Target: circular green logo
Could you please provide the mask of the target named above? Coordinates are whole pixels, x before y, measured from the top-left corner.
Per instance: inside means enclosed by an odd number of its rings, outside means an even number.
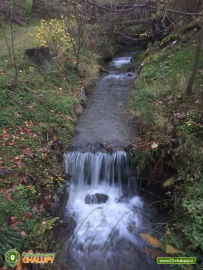
[[[5,255],[5,258],[6,262],[10,265],[8,266],[15,267],[17,265],[20,260],[20,253],[15,249],[10,249],[12,250],[8,250]]]

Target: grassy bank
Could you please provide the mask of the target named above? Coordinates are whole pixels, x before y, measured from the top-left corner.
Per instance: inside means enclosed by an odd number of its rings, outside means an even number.
[[[39,45],[33,36],[35,25],[29,25],[25,27],[16,27],[14,44],[18,74],[18,84],[14,88],[13,81],[15,70],[12,62],[10,61],[5,40],[1,34],[0,44],[2,49],[0,53],[0,192],[0,267],[5,264],[4,255],[7,250],[15,248],[22,252],[30,250],[43,252],[55,250],[55,244],[52,237],[52,228],[57,219],[51,216],[49,212],[54,193],[67,179],[64,173],[62,159],[72,137],[74,129],[74,123],[78,115],[82,110],[80,103],[81,88],[94,80],[98,74],[97,58],[90,52],[86,52],[82,55],[80,70],[76,72],[74,63],[68,59],[62,65],[59,63],[48,70],[33,64],[24,56],[25,49]],[[85,76],[81,73],[86,70]]]
[[[197,266],[189,266],[184,269],[201,269],[203,245],[202,230],[203,219],[202,218],[202,190],[201,171],[203,158],[202,153],[202,124],[201,120],[202,110],[202,95],[203,83],[202,79],[203,59],[203,55],[201,54],[200,64],[196,78],[192,94],[186,96],[186,88],[193,65],[197,46],[197,33],[199,30],[196,26],[183,29],[176,34],[172,34],[143,53],[135,57],[135,61],[140,61],[143,67],[140,76],[136,82],[136,86],[131,101],[131,107],[132,113],[140,124],[140,136],[135,138],[135,142],[131,149],[132,161],[134,165],[140,173],[148,171],[148,175],[149,179],[147,188],[152,188],[159,191],[163,199],[157,202],[165,213],[169,213],[168,223],[162,225],[165,229],[165,233],[160,239],[160,243],[156,245],[156,239],[161,237],[156,234],[152,233],[152,238],[145,238],[149,246],[148,252],[154,257],[160,256],[160,252],[168,256],[195,256],[197,259]],[[183,269],[181,266],[173,266],[172,269]],[[156,249],[151,248],[153,245]]]

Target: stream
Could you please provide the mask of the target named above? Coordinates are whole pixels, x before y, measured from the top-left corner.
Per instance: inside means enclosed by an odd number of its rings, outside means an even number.
[[[68,152],[64,156],[66,174],[71,175],[71,179],[68,188],[68,197],[63,208],[63,213],[66,220],[72,219],[74,223],[72,234],[66,239],[66,233],[61,233],[63,241],[62,251],[59,257],[60,264],[64,269],[79,270],[133,270],[166,269],[155,263],[153,259],[143,250],[146,246],[145,241],[141,238],[140,233],[149,233],[155,218],[147,201],[141,196],[135,182],[136,173],[130,168],[127,153],[123,150],[131,141],[134,132],[126,108],[126,104],[133,88],[136,75],[132,70],[131,58],[134,53],[125,53],[117,56],[105,67],[109,72],[103,75],[96,84],[88,98],[88,103],[85,111],[79,118],[75,128],[76,132]],[[105,150],[109,147],[110,151]]]

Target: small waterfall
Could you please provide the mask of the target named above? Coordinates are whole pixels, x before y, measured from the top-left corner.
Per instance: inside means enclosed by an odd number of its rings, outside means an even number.
[[[151,224],[151,220],[150,209],[136,193],[136,185],[130,170],[126,153],[123,151],[119,151],[110,153],[104,152],[90,152],[89,150],[96,151],[100,147],[100,143],[103,142],[115,149],[129,145],[131,137],[135,135],[133,129],[129,128],[129,116],[126,111],[124,106],[128,99],[130,91],[134,86],[134,80],[136,76],[133,72],[129,72],[132,68],[131,58],[134,53],[126,53],[114,58],[107,67],[109,73],[104,75],[95,85],[93,93],[90,97],[85,111],[78,120],[75,128],[76,133],[71,144],[71,149],[81,149],[89,151],[84,153],[78,151],[74,152],[68,152],[64,157],[66,173],[71,176],[68,186],[68,200],[63,207],[67,228],[61,233],[63,237],[60,264],[65,267],[62,269],[97,270],[146,270],[151,269],[155,270],[160,269],[143,250],[145,244],[144,240],[140,237],[139,233],[150,232]]]
[[[74,152],[68,153],[65,157],[65,161],[66,173],[72,175],[72,182],[74,186],[81,187],[88,184],[90,188],[96,188],[99,184],[104,183],[109,186],[117,187],[121,189],[122,182],[127,180],[127,159],[125,151],[118,151],[112,154],[99,152],[95,153],[88,152],[86,153]]]
[[[128,163],[126,154],[123,150],[112,153],[104,153],[100,152],[94,153],[89,152],[85,153],[77,152],[70,152],[65,155],[65,161],[66,173],[71,175],[71,184],[69,188],[69,199],[66,206],[66,214],[72,216],[75,220],[77,224],[71,244],[75,254],[81,254],[81,246],[84,253],[94,247],[101,249],[105,246],[107,242],[111,242],[112,234],[114,239],[125,239],[137,244],[137,240],[132,231],[132,225],[135,231],[140,227],[142,220],[141,210],[143,207],[143,201],[137,196],[128,198],[123,195],[123,190],[122,186],[129,182],[128,171]]]

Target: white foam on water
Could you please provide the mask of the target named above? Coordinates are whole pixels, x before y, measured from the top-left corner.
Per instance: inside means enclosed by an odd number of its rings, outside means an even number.
[[[101,247],[105,245],[112,237],[113,233],[115,233],[117,239],[124,238],[136,243],[136,239],[128,229],[131,224],[137,228],[141,226],[142,222],[141,211],[142,213],[143,203],[140,197],[136,196],[130,199],[122,200],[118,200],[123,196],[122,187],[122,182],[127,180],[127,167],[126,169],[127,160],[126,153],[122,151],[119,151],[112,154],[103,153],[99,152],[95,154],[89,152],[85,153],[76,152],[68,153],[65,158],[66,172],[72,175],[72,182],[69,191],[69,199],[65,209],[75,220],[77,224],[72,240],[76,249],[82,245],[84,249],[90,248],[95,245]],[[89,204],[84,201],[87,195],[93,195],[96,194],[104,194],[108,196],[107,202],[93,203]]]
[[[110,79],[123,80],[129,79],[129,77],[131,78],[135,78],[135,73],[127,72],[129,73],[119,73],[121,74],[117,73],[111,73],[105,76],[104,78],[110,80]]]
[[[117,57],[113,59],[110,63],[110,66],[118,68],[122,67],[122,66],[130,63],[131,61],[132,56],[128,56],[126,57]]]

